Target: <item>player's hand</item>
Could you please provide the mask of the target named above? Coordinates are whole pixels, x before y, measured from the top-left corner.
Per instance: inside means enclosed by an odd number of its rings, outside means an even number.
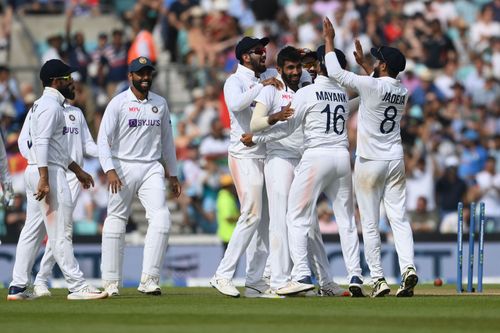
[[[48,178],[42,177],[41,176],[37,187],[37,191],[34,195],[36,200],[40,201],[49,195],[50,191],[49,182]]]
[[[118,193],[123,185],[118,175],[114,169],[112,169],[106,172],[106,173],[108,180],[108,189],[110,189],[112,193]]]
[[[182,189],[181,185],[177,177],[176,176],[172,176],[168,178],[170,189],[171,191],[177,199],[180,196]]]
[[[82,185],[84,189],[87,189],[91,187],[91,186],[94,187],[94,181],[91,175],[86,172],[82,170],[77,173],[75,173],[76,176]]]
[[[269,116],[268,121],[269,124],[272,125],[279,121],[285,121],[292,117],[294,113],[294,109],[290,107],[292,106],[290,101],[285,107],[283,107],[281,111],[276,113]]]
[[[281,81],[274,77],[267,79],[261,82],[264,86],[271,85],[275,87],[279,90],[280,90],[284,88],[284,85]]]
[[[252,140],[253,138],[253,134],[251,133],[243,133],[240,140],[245,146],[250,147],[255,146],[255,144]]]
[[[364,61],[364,55],[362,47],[360,42],[359,39],[356,39],[355,42],[355,50],[353,53],[354,56],[356,61],[359,65],[363,65]]]
[[[323,37],[325,41],[329,40],[333,40],[335,37],[335,30],[331,22],[328,18],[329,17],[325,17],[323,20]]]

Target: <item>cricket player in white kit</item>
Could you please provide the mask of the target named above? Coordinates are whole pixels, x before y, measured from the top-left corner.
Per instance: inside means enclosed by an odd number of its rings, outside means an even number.
[[[107,106],[100,127],[98,137],[99,158],[103,169],[108,178],[110,190],[107,217],[104,222],[102,244],[102,261],[101,265],[103,284],[110,296],[117,296],[122,282],[122,272],[126,224],[130,215],[133,197],[137,194],[146,211],[146,217],[149,223],[145,241],[142,274],[138,290],[144,294],[161,295],[159,283],[161,270],[166,250],[170,226],[170,213],[166,205],[166,194],[165,177],[167,177],[174,195],[178,197],[181,190],[177,175],[177,164],[169,111],[166,100],[162,97],[150,91],[154,67],[149,59],[142,56],[133,60],[129,65],[129,74],[130,88],[114,97]]]
[[[226,251],[210,283],[215,288],[224,295],[239,297],[240,294],[231,281],[235,273],[237,262],[242,255],[247,249],[246,296],[250,297],[261,296],[268,288],[267,284],[262,281],[268,250],[268,219],[266,215],[267,207],[264,190],[264,170],[265,147],[246,147],[240,141],[240,136],[244,133],[250,131],[250,122],[255,99],[264,86],[271,85],[281,88],[283,84],[274,77],[267,78],[268,74],[265,67],[266,53],[265,46],[269,42],[268,38],[257,39],[245,36],[237,45],[235,51],[236,57],[240,62],[235,73],[228,78],[224,85],[224,97],[230,113],[231,125],[229,154],[228,159],[230,169],[241,205],[240,210],[241,214]],[[256,231],[258,237],[252,240]]]
[[[318,264],[311,260],[312,267],[322,266],[329,267],[321,236],[315,237],[319,230],[315,216],[315,208],[318,197],[323,191],[332,200],[337,222],[339,226],[340,238],[353,296],[364,296],[359,284],[362,284],[359,254],[359,242],[353,214],[353,202],[351,173],[347,134],[345,126],[349,113],[348,100],[346,92],[332,80],[327,77],[324,65],[324,45],[316,52],[322,61],[316,63],[318,75],[313,85],[300,89],[293,97],[292,108],[295,112],[294,116],[284,123],[275,126],[266,132],[253,136],[253,142],[266,143],[268,147],[276,142],[282,142],[285,137],[289,138],[299,131],[303,137],[305,151],[297,167],[287,196],[288,206],[286,213],[291,257],[293,261],[292,280],[277,290],[277,294],[286,295],[298,293],[307,286],[311,275],[309,264],[310,251],[319,252],[313,258],[320,259]],[[332,295],[344,296],[344,291],[333,282],[327,269],[319,271],[319,277],[327,275],[328,281],[320,281],[320,291],[332,289]],[[336,51],[345,68],[346,62],[345,57],[341,51]],[[284,172],[282,168],[273,172],[273,178]],[[315,243],[321,243],[321,248],[317,247]],[[334,286],[328,288],[328,283]]]
[[[397,49],[385,46],[376,49],[372,48],[371,53],[377,60],[372,76],[360,76],[342,69],[333,51],[335,31],[330,21],[325,17],[323,25],[326,49],[326,64],[328,75],[341,85],[356,90],[361,98],[358,114],[357,145],[357,155],[355,165],[355,191],[358,202],[363,232],[365,255],[373,283],[372,297],[381,297],[389,293],[390,289],[385,280],[381,262],[381,243],[379,231],[379,211],[382,200],[392,229],[402,275],[401,284],[396,294],[399,297],[411,297],[418,280],[415,269],[412,231],[409,222],[405,217],[406,186],[403,153],[400,132],[400,123],[408,97],[408,91],[396,78],[399,72],[404,70],[406,62],[404,55]],[[357,41],[355,57],[358,63],[363,63],[361,47]]]
[[[80,109],[65,102],[64,109],[65,126],[63,130],[66,136],[68,143],[68,147],[71,159],[81,166],[83,166],[84,156],[98,157],[98,153],[97,146],[91,136],[85,117]],[[53,267],[56,262],[49,242],[46,246],[44,254],[40,263],[40,268],[34,283],[34,296],[39,297],[52,296],[48,288],[49,280],[52,274]],[[73,172],[67,170],[66,175],[71,195],[72,211],[73,211],[77,200],[82,188],[80,183]],[[27,120],[23,125],[18,141],[21,154],[27,159],[29,159],[29,149],[28,145],[29,139],[29,123]]]
[[[2,192],[0,197],[0,201],[5,205],[3,206],[8,206],[12,205],[13,197],[12,180],[8,168],[8,161],[5,146],[2,137],[0,133],[0,183],[2,188]]]
[[[45,88],[42,97],[35,102],[28,115],[29,142],[27,142],[29,150],[28,166],[25,172],[27,203],[27,218],[18,242],[12,280],[9,289],[8,300],[19,300],[28,299],[33,296],[27,288],[30,281],[30,276],[34,261],[42,240],[46,233],[55,259],[65,278],[70,292],[66,298],[73,300],[81,300],[105,298],[107,294],[87,285],[73,253],[72,240],[71,195],[66,178],[67,167],[73,171],[85,188],[89,188],[93,183],[92,177],[83,171],[71,158],[68,152],[68,144],[66,136],[63,104],[66,98],[74,99],[74,85],[70,74],[73,70],[60,60],[49,60],[40,69],[40,78]]]

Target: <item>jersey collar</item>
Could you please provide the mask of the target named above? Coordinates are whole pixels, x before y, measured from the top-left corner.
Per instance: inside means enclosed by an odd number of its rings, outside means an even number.
[[[142,101],[138,99],[132,91],[130,87],[129,87],[127,91],[126,90],[127,98],[130,101],[135,101],[141,103],[146,103],[151,100],[151,92],[148,92],[148,96],[143,100]]]
[[[240,64],[239,63],[237,69],[236,73],[246,76],[252,80],[253,81],[259,81],[259,78],[255,76],[255,72],[252,70]]]
[[[43,94],[46,95],[50,96],[56,99],[57,103],[62,106],[64,106],[65,98],[57,89],[50,87],[45,87]]]

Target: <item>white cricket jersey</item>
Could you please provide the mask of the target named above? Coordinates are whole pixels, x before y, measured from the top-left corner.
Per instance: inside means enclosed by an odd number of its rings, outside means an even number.
[[[29,164],[35,164],[39,167],[45,167],[49,165],[56,165],[66,169],[72,161],[68,151],[68,146],[64,131],[65,125],[63,104],[65,100],[64,96],[57,90],[46,86],[41,97],[35,101],[27,116],[24,127],[27,126],[29,140],[24,139],[25,143],[29,149],[27,155]],[[17,141],[21,143],[21,138]]]
[[[93,140],[83,113],[80,109],[69,104],[65,103],[64,106],[64,113],[65,125],[63,129],[63,134],[66,138],[68,143],[68,149],[71,159],[80,166],[83,166],[84,155],[95,157],[98,157],[98,151],[97,146]],[[29,122],[27,119],[24,123],[18,139],[18,144],[21,155],[25,158],[29,160],[30,150],[29,145],[30,137]]]
[[[99,158],[104,172],[116,168],[112,159],[118,159],[126,161],[148,162],[164,160],[170,176],[177,176],[177,163],[169,110],[165,99],[157,94],[149,92],[146,100],[140,101],[129,88],[112,99],[105,110],[98,134],[98,140]]]
[[[253,108],[255,104],[254,100],[262,89],[263,85],[259,83],[260,79],[256,77],[254,71],[240,64],[239,63],[236,72],[229,76],[224,85],[224,98],[229,111],[231,127],[230,134],[230,139],[229,154],[238,158],[265,158],[265,146],[260,146],[246,147],[240,140],[242,134],[251,132],[250,128],[250,124]]]
[[[252,140],[256,143],[260,143],[267,142],[267,146],[273,141],[296,132],[298,130],[303,131],[304,139],[304,148],[348,148],[348,139],[346,125],[347,120],[349,116],[348,97],[344,89],[339,86],[335,81],[324,76],[319,75],[313,84],[300,89],[294,95],[291,107],[294,109],[294,116],[287,121],[275,125],[269,130],[261,135],[255,135]]]
[[[276,156],[286,158],[301,158],[303,151],[304,135],[303,137],[302,129],[298,128],[288,136],[282,139],[274,141],[269,141],[266,145],[266,150],[267,156]],[[268,86],[264,87],[256,98],[255,101],[264,105],[268,111],[269,115],[279,112],[291,102],[295,93],[294,91],[285,85],[285,89],[279,90],[273,86]],[[281,77],[277,77],[282,81]]]
[[[400,132],[400,123],[408,97],[408,90],[402,85],[400,81],[389,77],[374,78],[370,76],[361,76],[341,69],[336,56],[334,52],[329,52],[325,58],[326,65],[329,76],[345,87],[353,88],[360,94],[360,104],[358,114],[357,143],[357,155],[363,158],[373,160],[394,160],[403,158],[403,150]]]
[[[0,181],[3,183],[7,181],[11,182],[10,172],[9,174],[8,165],[8,161],[6,153],[6,151],[2,136],[0,134]]]

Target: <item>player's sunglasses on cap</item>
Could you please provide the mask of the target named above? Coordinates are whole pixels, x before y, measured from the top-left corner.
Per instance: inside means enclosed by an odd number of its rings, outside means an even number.
[[[302,62],[302,66],[305,68],[310,68],[316,66],[316,65],[318,61],[316,60],[312,60],[314,61],[306,62]]]
[[[251,50],[247,52],[249,54],[253,54],[262,55],[267,52],[265,47],[262,48],[257,48],[253,50]]]
[[[265,47],[270,41],[268,37],[260,38],[254,38],[246,36],[236,45],[235,52],[235,56],[240,61],[243,54],[250,54],[255,53],[253,54],[261,55],[265,53]],[[258,49],[257,46],[261,46]]]
[[[66,81],[68,81],[72,79],[72,76],[71,75],[67,75],[65,76],[53,77],[50,79],[58,79]]]
[[[372,47],[371,54],[377,59],[387,64],[389,68],[395,71],[400,72],[404,70],[406,65],[406,60],[403,54],[396,48],[391,47],[387,46],[382,46],[377,49]]]
[[[76,69],[71,67],[60,60],[56,59],[51,59],[43,64],[40,70],[39,76],[42,81],[45,81],[54,79],[71,80],[71,73],[76,71]]]

